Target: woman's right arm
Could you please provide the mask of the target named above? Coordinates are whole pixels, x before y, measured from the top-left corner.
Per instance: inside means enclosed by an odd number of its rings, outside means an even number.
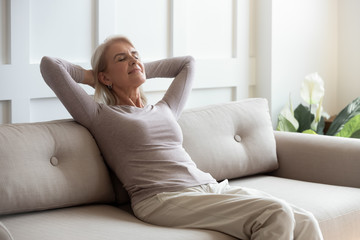
[[[85,70],[80,67],[63,60],[49,57],[43,57],[40,66],[41,73],[45,81],[54,92],[75,120],[87,128],[90,125],[93,118],[97,112],[98,104],[85,91],[78,83],[88,83],[83,80],[89,81],[90,71]]]
[[[169,106],[173,113],[176,118],[179,118],[189,96],[191,91],[194,78],[194,58],[190,56],[184,56],[182,57],[174,57],[147,63],[144,64],[146,70],[146,74],[147,78],[161,77],[174,78],[170,86],[164,95],[163,99]]]

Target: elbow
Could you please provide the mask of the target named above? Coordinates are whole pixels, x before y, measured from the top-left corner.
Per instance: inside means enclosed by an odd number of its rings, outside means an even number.
[[[194,72],[195,66],[195,59],[194,57],[189,55],[190,56],[186,56],[184,60],[184,64],[186,68],[187,68],[190,73]]]
[[[193,56],[189,55],[188,56],[184,56],[183,59],[183,66],[187,67],[190,70],[194,69],[195,65],[195,58]]]
[[[49,56],[45,56],[43,57],[42,58],[40,64],[40,71],[43,76],[44,76],[44,72],[51,67],[52,58],[48,57]]]
[[[49,63],[50,61],[51,63],[51,58],[47,56],[43,56],[40,63],[40,69],[42,69],[46,68],[46,67]]]
[[[45,56],[43,57],[42,58],[40,64],[40,71],[45,81],[46,81],[46,76],[45,78],[46,73],[46,69],[48,69],[51,61],[50,57]]]
[[[195,60],[195,59],[192,55],[188,55],[187,57],[186,55],[186,59],[190,62],[194,62]]]
[[[55,65],[56,67],[55,62],[56,60],[53,58],[46,56],[45,56],[41,59],[40,66],[40,72],[44,80],[48,85],[49,83],[53,77],[51,76],[53,72],[56,72]]]
[[[195,62],[195,58],[193,56],[189,55],[187,56],[186,56],[185,60],[187,64],[188,64],[192,66],[194,66]]]

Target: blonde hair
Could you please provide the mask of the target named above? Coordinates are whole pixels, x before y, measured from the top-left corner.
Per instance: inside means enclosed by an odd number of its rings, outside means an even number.
[[[108,38],[101,44],[96,48],[92,56],[91,61],[92,69],[94,74],[95,84],[95,92],[94,97],[96,102],[108,105],[116,105],[117,98],[113,91],[112,91],[105,85],[99,81],[98,76],[100,72],[104,72],[107,67],[107,62],[105,57],[107,49],[115,42],[124,42],[129,44],[134,47],[132,43],[131,43],[129,39],[123,36],[115,36]],[[140,87],[140,96],[142,101],[145,106],[147,102],[146,96],[143,91],[142,87]]]

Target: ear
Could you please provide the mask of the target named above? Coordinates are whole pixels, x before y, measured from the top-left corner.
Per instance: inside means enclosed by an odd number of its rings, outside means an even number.
[[[107,86],[112,83],[111,82],[108,78],[107,79],[106,73],[102,72],[99,72],[98,74],[98,78],[101,83]]]

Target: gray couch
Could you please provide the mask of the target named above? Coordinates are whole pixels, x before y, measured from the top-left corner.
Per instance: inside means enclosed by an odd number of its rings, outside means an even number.
[[[156,226],[139,221],[131,211],[128,196],[117,179],[107,167],[95,142],[90,133],[83,127],[71,120],[61,120],[49,122],[0,125],[0,240],[14,239],[19,240],[77,240],[178,239],[234,239],[222,233],[197,229],[179,229]],[[360,140],[273,131],[268,110],[267,101],[263,99],[249,99],[240,101],[186,110],[178,121],[184,132],[184,146],[198,166],[205,171],[210,173],[218,180],[229,179],[230,184],[254,188],[264,191],[312,212],[318,220],[326,240],[360,240]]]

